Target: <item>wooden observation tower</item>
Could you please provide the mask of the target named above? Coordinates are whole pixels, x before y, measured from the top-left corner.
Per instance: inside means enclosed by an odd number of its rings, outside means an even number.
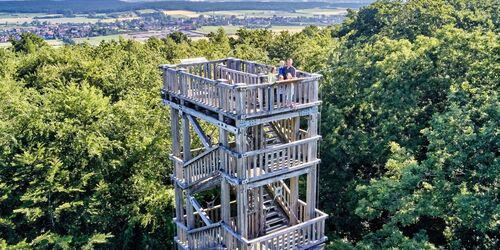
[[[162,91],[163,102],[171,107],[172,153],[171,157],[175,166],[172,178],[175,185],[176,219],[177,236],[175,240],[179,249],[253,249],[257,250],[278,249],[321,249],[326,240],[324,228],[327,215],[316,208],[318,153],[318,131],[319,111],[318,86],[321,75],[297,71],[297,79],[269,83],[267,74],[272,66],[231,58],[222,60],[190,62],[177,65],[162,65],[164,84]]]

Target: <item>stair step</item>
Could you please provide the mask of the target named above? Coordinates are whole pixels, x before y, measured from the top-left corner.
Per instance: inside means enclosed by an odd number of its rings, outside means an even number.
[[[266,218],[270,218],[274,216],[279,215],[279,213],[275,211],[271,211],[273,212],[270,212],[266,214]]]
[[[264,209],[267,210],[276,210],[276,206],[275,205],[271,205],[269,206],[265,206]]]
[[[266,233],[268,234],[273,232],[276,231],[283,229],[287,227],[287,225],[283,225],[279,224],[274,226],[273,226],[266,229]]]
[[[269,225],[277,223],[286,224],[288,223],[285,223],[284,218],[282,218],[278,216],[276,217],[275,217],[269,220],[266,220],[266,224]]]

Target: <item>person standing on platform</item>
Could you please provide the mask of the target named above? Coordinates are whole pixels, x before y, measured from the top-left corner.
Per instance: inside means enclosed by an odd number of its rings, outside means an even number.
[[[286,65],[284,74],[285,80],[288,80],[296,78],[296,69],[293,65],[293,59],[289,58],[287,60],[287,67]]]
[[[286,70],[285,61],[281,60],[280,62],[278,74],[278,78],[281,80],[285,79],[286,75]]]

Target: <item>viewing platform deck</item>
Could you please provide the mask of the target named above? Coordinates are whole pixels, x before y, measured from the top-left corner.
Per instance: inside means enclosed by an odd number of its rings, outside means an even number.
[[[164,101],[169,103],[190,106],[198,110],[202,110],[208,113],[221,113],[231,120],[246,119],[266,116],[314,107],[320,104],[318,97],[318,83],[321,75],[297,71],[297,79],[268,82],[268,76],[271,66],[248,61],[228,58],[221,60],[173,65],[161,65],[164,72],[164,86],[162,90],[162,96]]]

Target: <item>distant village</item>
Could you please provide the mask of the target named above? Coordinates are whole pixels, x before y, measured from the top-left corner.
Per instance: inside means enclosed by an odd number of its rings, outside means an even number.
[[[204,36],[204,34],[194,31],[198,28],[205,26],[222,26],[226,25],[239,26],[250,28],[272,28],[272,26],[302,26],[311,25],[324,26],[341,22],[346,16],[342,14],[336,15],[293,16],[252,17],[248,16],[202,15],[195,17],[176,17],[165,14],[161,12],[153,12],[155,13],[140,14],[135,18],[129,18],[101,19],[94,23],[53,23],[49,20],[43,18],[43,22],[37,19],[12,27],[6,27],[2,28],[0,22],[0,43],[8,41],[10,37],[17,38],[21,34],[27,32],[33,33],[47,40],[61,40],[69,43],[75,38],[85,38],[119,34],[125,34],[151,32],[151,36],[163,36],[175,31],[180,31],[191,37]]]

